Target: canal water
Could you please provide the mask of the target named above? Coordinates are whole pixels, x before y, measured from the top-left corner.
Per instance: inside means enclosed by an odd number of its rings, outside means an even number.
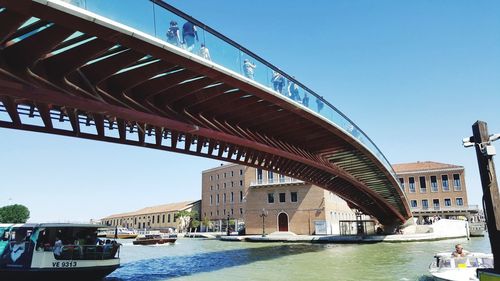
[[[479,238],[448,240],[428,242],[359,244],[313,244],[277,243],[222,242],[217,240],[179,239],[175,244],[152,246],[133,246],[130,240],[122,240],[123,245],[121,249],[122,267],[105,279],[108,281],[150,281],[173,280],[321,280],[411,280],[428,281],[432,280],[428,274],[428,267],[432,260],[435,252],[452,252],[455,244],[462,243],[467,251],[491,252],[488,237]]]

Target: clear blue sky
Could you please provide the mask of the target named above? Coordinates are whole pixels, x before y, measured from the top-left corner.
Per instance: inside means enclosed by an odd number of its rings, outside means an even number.
[[[465,166],[470,204],[480,204],[481,192],[474,150],[461,147],[461,138],[471,135],[471,124],[479,119],[489,122],[490,133],[500,133],[500,1],[463,0],[433,1],[373,1],[369,0],[273,1],[266,0],[242,1],[219,0],[215,1],[174,0],[168,2],[238,42],[282,69],[325,97],[359,125],[374,141],[392,163],[420,161],[435,161]],[[201,170],[220,165],[218,161],[140,148],[28,132],[0,129],[1,162],[0,205],[15,203],[25,204],[32,210],[32,221],[85,221],[91,218],[99,218],[113,213],[129,211],[151,205],[201,198]]]

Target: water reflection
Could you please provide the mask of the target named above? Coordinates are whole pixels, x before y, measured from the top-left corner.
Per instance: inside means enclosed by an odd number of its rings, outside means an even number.
[[[146,281],[163,280],[176,277],[187,276],[207,272],[219,271],[226,268],[247,265],[257,261],[261,262],[293,255],[315,252],[323,250],[325,248],[319,245],[299,244],[283,244],[254,248],[244,248],[213,252],[203,253],[185,256],[168,256],[159,258],[137,261],[127,264],[111,275],[119,277],[112,277],[105,279],[111,281]]]

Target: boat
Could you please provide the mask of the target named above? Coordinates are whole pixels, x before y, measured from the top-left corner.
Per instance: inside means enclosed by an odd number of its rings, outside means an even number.
[[[119,256],[120,244],[114,241],[104,245],[97,237],[98,229],[106,226],[91,224],[46,224],[0,224],[0,280],[72,280],[92,280],[101,279],[120,267],[120,260]]]
[[[137,239],[133,241],[134,246],[135,245],[152,245],[170,243],[174,243],[177,239],[177,237],[172,235],[156,234],[145,234],[147,235],[137,237]]]
[[[429,271],[435,281],[465,281],[478,280],[476,269],[493,268],[493,254],[477,253],[469,253],[465,256],[461,257],[455,257],[450,254],[452,253],[439,253],[434,256],[434,260],[429,267]]]
[[[133,239],[137,237],[138,235],[139,234],[134,231],[126,228],[120,227],[117,227],[113,228],[107,229],[106,238],[123,239]]]
[[[485,225],[486,226],[485,222],[470,222],[469,225],[470,236],[473,237],[482,237],[485,235],[486,229]]]

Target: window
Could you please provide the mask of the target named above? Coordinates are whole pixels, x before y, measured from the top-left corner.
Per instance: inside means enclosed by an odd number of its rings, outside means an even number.
[[[213,212],[211,210],[210,215],[210,217],[213,217]]]
[[[243,180],[240,180],[239,185],[242,186],[243,186]]]
[[[243,175],[243,170],[241,168],[239,171],[239,175]]]
[[[279,193],[279,202],[282,203],[286,202],[286,193]]]
[[[220,188],[218,187],[220,187],[218,183],[216,186],[218,191]]]
[[[210,188],[211,191],[213,191],[213,185],[211,185]]]
[[[234,192],[231,192],[230,202],[233,203],[234,201]]]
[[[422,201],[422,208],[424,209],[428,209],[429,205],[428,207],[428,201],[429,200],[425,199],[423,200]]]
[[[216,196],[216,205],[219,205],[220,201],[220,197],[218,193]]]
[[[404,178],[399,178],[400,184],[403,189],[405,188],[405,185]]]
[[[273,183],[274,179],[274,175],[272,171],[268,171],[268,181],[269,183]]]
[[[213,203],[213,197],[214,196],[210,195],[210,205],[214,204]]]
[[[446,198],[445,197],[444,202],[445,207],[451,207],[451,199],[450,198]]]
[[[239,202],[242,202],[243,200],[243,191],[240,191],[239,194]]]
[[[227,187],[226,183],[223,183],[224,190],[225,188],[226,190],[226,185]]]
[[[226,193],[224,193],[223,196],[223,202],[225,205],[226,201]]]
[[[224,178],[228,177],[227,176],[227,173],[225,171],[224,173]]]
[[[274,193],[268,193],[268,203],[274,203]]]
[[[262,183],[263,176],[262,171],[262,169],[257,169],[257,183],[260,184]]]
[[[177,217],[176,219],[176,214],[174,214],[173,218],[173,222],[177,222],[176,221]]]
[[[433,199],[433,207],[434,209],[438,209],[440,208],[440,204],[439,199]]]
[[[220,213],[219,214],[219,210],[218,211],[217,209],[216,214],[218,217]]]
[[[414,177],[409,177],[409,190],[411,193],[415,193],[415,182]]]
[[[234,183],[235,182],[231,181],[231,187],[234,187]]]
[[[235,176],[234,175],[234,171],[231,171],[231,177]]]
[[[298,201],[297,192],[291,192],[291,202],[296,202]]]
[[[423,193],[427,192],[426,191],[426,180],[425,176],[420,176],[422,177],[419,177],[420,188],[420,192]]]
[[[461,190],[461,186],[460,175],[458,174],[453,174],[453,178],[454,186],[455,191],[459,191]]]
[[[225,217],[226,213],[226,209],[223,210],[223,214]]]
[[[463,199],[461,198],[456,198],[456,205],[459,206],[463,206],[464,204],[463,203]]]
[[[160,215],[157,215],[157,223],[161,222],[160,221]]]
[[[218,181],[220,178],[218,173],[216,176]]]
[[[213,176],[211,174],[210,176],[210,181],[214,180],[213,179]]]
[[[437,177],[435,176],[431,176],[431,191],[434,192],[438,192]]]
[[[240,214],[241,216],[243,213],[243,208],[239,208]]]
[[[411,208],[417,208],[418,207],[417,202],[417,200],[412,200],[410,201],[411,205]]]
[[[234,215],[234,209],[231,209],[231,215]]]
[[[449,191],[448,175],[442,175],[442,187],[443,191]]]

